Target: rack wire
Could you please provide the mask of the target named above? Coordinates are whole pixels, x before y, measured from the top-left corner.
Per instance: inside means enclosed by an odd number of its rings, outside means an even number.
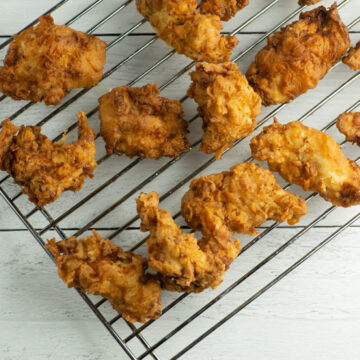
[[[95,301],[78,290],[79,294],[113,337],[130,359],[142,359],[149,356],[156,360],[161,358],[154,352],[217,303],[241,284],[322,221],[335,210],[336,206],[328,206],[322,213],[316,216],[308,223],[300,227],[299,231],[243,275],[211,299],[202,306],[165,335],[151,345],[142,333],[158,321],[151,320],[138,327],[125,321],[119,313],[108,319],[101,310],[107,300]],[[77,211],[82,209],[86,204],[135,168],[142,165],[146,160],[138,158],[128,164],[81,199],[75,202],[65,211],[54,217],[47,208],[35,207],[30,210],[23,210],[21,202],[17,203],[23,196],[20,190],[13,196],[5,189],[6,182],[11,181],[8,175],[0,179],[0,194],[53,261],[53,257],[44,246],[47,233],[54,230],[60,238],[65,239],[67,229],[60,224]],[[353,213],[348,220],[272,280],[222,318],[172,356],[171,359],[178,359],[195,346],[206,337],[280,281],[347,228],[360,219],[360,213]],[[124,193],[120,194],[118,199],[102,210],[79,228],[73,235],[79,236],[92,228],[144,188],[148,186],[166,171],[175,166],[189,153],[185,153],[174,159],[168,161],[148,174],[144,179]],[[298,121],[304,121],[318,111],[359,78],[360,72],[357,72],[299,117]],[[235,56],[231,61],[238,61],[248,54],[274,32],[297,16],[306,7],[302,6],[297,8],[266,33],[258,32],[259,38],[244,50]],[[210,157],[160,196],[161,203],[183,188],[190,180],[215,163],[215,157]],[[155,35],[141,46],[121,60],[104,73],[101,82],[108,78],[156,42],[159,38]],[[34,125],[42,126],[54,119],[60,113],[88,93],[91,89],[83,89],[70,97]],[[129,82],[128,86],[135,85],[175,55],[175,50],[170,50]],[[263,16],[282,0],[271,0],[261,10],[232,31],[230,35],[239,35],[247,27]],[[93,33],[112,18],[119,14],[135,0],[128,0],[109,13],[86,31]],[[108,45],[107,50],[111,49],[132,34],[148,21],[141,19],[124,32],[117,35]],[[276,222],[264,228],[243,247],[240,257],[255,244],[281,225]],[[122,225],[112,230],[108,237],[113,240],[126,230],[136,225],[139,216],[133,216]],[[65,23],[69,26],[95,9],[105,0],[95,0]],[[168,79],[159,87],[162,92],[194,66],[194,62],[190,62],[174,75]],[[289,105],[283,104],[273,109],[257,123],[256,129],[259,129]],[[180,294],[164,308],[162,317],[181,303],[190,294]],[[13,121],[36,104],[29,102],[8,117]],[[121,318],[130,331],[129,335],[121,337],[115,327]],[[138,355],[134,354],[129,343],[135,337],[145,350]],[[48,224],[38,230],[33,220],[36,213],[41,214]],[[62,0],[45,13],[52,13],[72,0]],[[131,250],[138,250],[146,242],[146,236],[132,246]],[[332,129],[336,121],[335,118],[320,130],[327,132]],[[359,99],[343,111],[352,111],[360,105]],[[110,155],[104,155],[97,160],[99,166],[110,159]],[[98,105],[87,112],[88,119],[94,116],[98,110]],[[191,153],[195,152],[202,139],[198,139],[192,143]],[[309,204],[318,196],[315,192],[304,198]],[[226,150],[225,154],[240,146],[245,139],[237,140],[232,149]],[[356,0],[345,0],[338,4],[339,9],[349,4]],[[351,29],[360,22],[360,16],[347,25]],[[0,45],[0,49],[4,48],[12,41],[12,36]],[[76,122],[66,129],[69,133],[76,129]],[[199,118],[196,114],[188,122],[193,123]],[[180,217],[180,211],[173,215],[176,220]],[[188,99],[185,95],[179,100],[183,103]],[[37,23],[36,19],[23,29]],[[0,96],[0,102],[5,100],[7,96]],[[53,140],[59,140],[62,133],[56,136]],[[288,189],[291,184],[285,184],[283,188]],[[252,156],[244,161],[253,161]],[[354,158],[358,163],[360,156]]]

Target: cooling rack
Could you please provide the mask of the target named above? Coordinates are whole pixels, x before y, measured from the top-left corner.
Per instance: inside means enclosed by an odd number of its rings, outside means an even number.
[[[94,228],[124,248],[143,253],[146,235],[139,232],[139,220],[136,214],[134,200],[141,191],[159,191],[162,208],[170,210],[176,220],[187,230],[180,217],[179,204],[188,184],[195,176],[222,171],[239,162],[253,161],[249,151],[248,138],[238,140],[232,149],[226,151],[221,161],[199,152],[197,148],[201,141],[201,119],[196,115],[195,106],[185,95],[189,82],[187,74],[195,64],[168,47],[156,36],[145,19],[130,16],[136,12],[133,0],[128,0],[105,12],[106,0],[97,0],[87,5],[64,23],[89,33],[98,34],[107,42],[108,61],[100,84],[92,89],[74,91],[57,107],[46,108],[42,105],[29,102],[15,102],[2,95],[0,101],[7,117],[15,122],[41,126],[53,140],[59,140],[66,129],[70,139],[76,136],[75,108],[86,110],[90,125],[97,131],[97,167],[94,180],[88,180],[80,193],[64,193],[56,203],[43,208],[33,206],[7,176],[0,176],[0,194],[53,261],[53,257],[44,247],[46,239],[55,231],[59,240],[71,235],[82,236]],[[269,222],[259,229],[259,234],[252,237],[241,237],[243,250],[226,275],[224,283],[215,290],[196,295],[164,293],[163,315],[156,321],[151,320],[141,325],[128,323],[104,301],[77,291],[130,359],[178,359],[271,288],[347,228],[357,223],[360,217],[359,207],[340,209],[325,202],[315,193],[307,193],[277,178],[285,190],[289,188],[309,202],[309,214],[293,230],[293,234],[239,276],[234,270],[244,254],[275,231],[286,226]],[[191,151],[171,160],[167,159],[155,160],[109,156],[105,154],[103,142],[99,135],[97,98],[112,87],[121,85],[140,86],[151,80],[159,82],[162,95],[182,101],[190,128]],[[289,104],[264,109],[257,123],[255,134],[276,115],[280,121],[299,120],[330,134],[340,142],[346,155],[358,162],[360,158],[360,150],[342,141],[334,126],[339,113],[357,109],[360,104],[354,89],[359,80],[360,72],[354,73],[338,62],[318,87]],[[232,61],[236,61],[243,73],[268,36],[285,24],[294,20],[305,7],[296,7],[296,0],[290,14],[284,0],[272,0],[257,4],[254,12],[251,4],[226,25],[224,31],[237,36],[241,44],[233,52]],[[237,302],[230,313],[220,312],[211,325],[204,328],[187,342],[181,340],[182,332],[200,319],[211,309],[237,289],[258,271],[285,251],[291,251],[293,244],[303,240],[317,225],[331,229],[330,234],[322,238],[300,257],[289,263],[288,267],[261,286],[243,301]],[[354,17],[347,22],[353,42],[357,41],[360,17]],[[75,5],[75,0],[62,0],[47,11],[55,17],[62,8]],[[345,0],[337,4],[341,13],[347,6],[359,11],[357,0]],[[157,353],[174,339],[180,344],[163,356]],[[258,31],[257,24],[266,18],[268,23],[274,22],[268,31]],[[188,296],[196,299],[196,307],[184,307]],[[175,309],[184,316],[164,322]],[[4,54],[11,37],[0,44],[0,50]],[[331,75],[335,72],[342,73],[341,82]],[[321,93],[321,101],[313,96],[314,92]],[[37,19],[27,26],[37,23]]]

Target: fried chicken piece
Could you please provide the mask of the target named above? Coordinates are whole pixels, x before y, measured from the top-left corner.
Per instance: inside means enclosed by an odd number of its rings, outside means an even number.
[[[93,171],[97,165],[95,158],[96,149],[94,140],[95,136],[92,129],[88,127],[86,115],[80,111],[77,116],[79,120],[78,127],[78,140],[70,144],[64,144],[66,136],[60,142],[54,143],[45,136],[40,133],[41,128],[34,126],[23,126],[19,127],[12,124],[9,119],[3,121],[0,136],[0,170],[7,171],[14,179],[14,183],[23,187],[23,192],[29,196],[29,200],[38,206],[42,206],[54,202],[65,190],[80,191],[86,177],[93,178]]]
[[[267,161],[270,169],[278,172],[285,179],[291,183],[300,185],[305,191],[317,191],[326,200],[331,202],[335,205],[345,207],[360,204],[360,168],[355,162],[345,157],[340,147],[332,137],[321,131],[308,127],[297,121],[282,125],[275,119],[273,124],[264,128],[262,132],[251,140],[252,155],[256,160]]]
[[[228,228],[224,227],[220,220],[209,211],[205,209],[203,216],[209,223],[208,235],[198,242],[193,233],[182,233],[180,228],[176,224],[168,211],[159,208],[159,197],[155,191],[148,194],[142,193],[137,200],[137,210],[141,220],[141,231],[150,231],[150,235],[146,242],[149,255],[149,266],[159,273],[159,277],[164,288],[171,291],[200,292],[209,287],[215,288],[223,281],[224,273],[240,252],[240,245],[238,240],[232,241],[232,234]]]
[[[69,288],[74,287],[80,289],[82,292],[101,296],[109,300],[114,309],[121,313],[123,318],[131,322],[145,322],[146,318],[157,319],[161,313],[161,288],[154,276],[144,273],[147,266],[147,260],[139,255],[125,251],[111,243],[110,239],[104,239],[93,229],[93,235],[83,239],[77,239],[73,236],[65,240],[57,242],[53,239],[48,241],[46,247],[55,257],[58,267],[58,273],[60,277]]]
[[[228,21],[232,17],[236,15],[236,13],[245,7],[249,4],[249,0],[202,0],[200,7],[200,12],[203,14],[211,14],[219,16],[222,21]]]
[[[183,118],[184,115],[182,106],[179,101],[171,100],[158,96],[159,92],[156,84],[148,84],[141,88],[122,86],[114,89],[110,92],[104,95],[99,99],[100,107],[99,111],[101,122],[100,133],[106,143],[106,149],[109,154],[115,153],[119,155],[124,154],[130,157],[136,156],[159,159],[162,156],[178,157],[180,153],[189,150],[190,145],[185,136],[187,132],[188,123]]]
[[[303,215],[307,214],[307,207],[306,202],[295,195],[284,190],[279,186],[271,172],[258,166],[253,163],[248,162],[239,164],[224,172],[194,179],[191,183],[189,191],[183,196],[181,206],[183,216],[192,229],[201,231],[207,235],[208,227],[207,219],[202,216],[205,210],[216,215],[231,231],[255,236],[258,232],[255,228],[269,219],[279,222],[286,221],[291,225],[297,223]]]
[[[351,69],[355,71],[360,70],[360,40],[356,45],[355,47],[351,48],[346,56],[342,59],[343,63],[349,66],[350,68]]]
[[[336,125],[339,131],[345,135],[348,142],[357,143],[358,146],[360,146],[360,112],[351,112],[347,113],[343,113],[338,117]]]
[[[106,56],[106,43],[91,35],[80,32],[63,25],[55,25],[51,15],[41,16],[39,25],[25,30],[18,35],[14,35],[14,39],[11,43],[4,61],[4,66],[0,68],[0,91],[16,100],[30,100],[34,102],[44,101],[46,105],[57,105],[74,88],[89,88],[97,84],[101,78]]]
[[[198,12],[196,0],[136,0],[137,9],[150,23],[157,32],[158,36],[170,46],[174,48],[179,54],[183,54],[196,61],[205,61],[215,63],[220,63],[228,60],[232,50],[238,43],[238,41],[235,36],[220,35],[222,25],[218,16],[207,14],[203,15]]]
[[[249,135],[253,132],[256,122],[256,117],[261,113],[261,99],[254,91],[240,71],[235,63],[229,62],[222,65],[208,64],[197,64],[196,71],[189,73],[193,82],[188,90],[187,95],[198,103],[198,111],[203,120],[204,135],[200,150],[206,153],[216,153],[216,158],[220,159],[223,152],[228,148],[232,147],[235,141],[240,138]]]
[[[317,3],[321,1],[322,0],[299,0],[298,3],[301,6],[305,5],[309,6]]]
[[[343,24],[336,7],[336,2],[327,10],[323,5],[311,11],[302,13],[299,20],[283,28],[272,36],[268,37],[268,44],[256,56],[255,60],[249,68],[246,75],[250,83],[262,98],[263,105],[272,105],[282,103],[287,103],[309,90],[315,88],[319,82],[336,62],[345,54],[350,44],[347,27]]]

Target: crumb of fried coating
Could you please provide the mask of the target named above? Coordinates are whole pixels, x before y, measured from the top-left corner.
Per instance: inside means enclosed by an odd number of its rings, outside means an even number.
[[[356,143],[359,147],[360,145],[360,112],[350,112],[348,113],[344,113],[340,115],[339,116],[337,120],[336,125],[339,131],[345,135],[348,142]]]
[[[356,45],[356,46],[351,48],[346,56],[342,59],[343,63],[349,66],[349,68],[355,71],[360,70],[360,40]]]

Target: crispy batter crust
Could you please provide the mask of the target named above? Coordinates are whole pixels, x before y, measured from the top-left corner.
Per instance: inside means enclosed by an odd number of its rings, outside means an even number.
[[[287,103],[308,90],[316,87],[320,79],[324,77],[329,70],[346,52],[350,44],[348,31],[339,16],[335,3],[327,10],[323,5],[311,11],[302,13],[299,20],[281,29],[281,31],[268,38],[268,43],[256,56],[255,60],[249,68],[246,75],[250,83],[261,97],[265,106],[282,103]]]
[[[157,85],[148,84],[142,88],[122,86],[114,89],[99,99],[100,107],[99,111],[101,122],[100,134],[105,139],[107,153],[125,154],[130,157],[137,156],[157,159],[162,156],[177,157],[180,153],[188,150],[190,145],[185,136],[187,132],[188,123],[183,118],[184,113],[181,102],[164,98],[158,96],[159,92]]]
[[[307,5],[307,6],[315,4],[321,1],[322,0],[299,0],[298,3],[300,6]]]
[[[64,190],[80,191],[86,177],[93,177],[93,171],[97,165],[95,158],[96,149],[94,140],[95,136],[92,130],[87,124],[87,119],[84,113],[79,111],[78,115],[79,121],[78,140],[70,144],[64,144],[65,135],[60,143],[54,143],[45,136],[40,133],[41,128],[33,126],[14,126],[9,119],[3,121],[0,136],[0,170],[6,171],[14,178],[14,182],[23,187],[23,193],[28,194],[29,200],[39,206],[45,205],[55,201]]]
[[[125,319],[131,322],[145,322],[146,318],[155,319],[161,315],[161,291],[160,286],[153,276],[144,272],[147,266],[146,259],[136,254],[125,251],[111,243],[110,239],[104,239],[93,229],[93,235],[83,239],[77,239],[73,236],[66,240],[58,242],[54,239],[48,241],[47,249],[54,254],[58,265],[58,274],[69,288],[75,287],[86,293],[100,295],[109,300],[114,309],[120,312]]]
[[[205,61],[215,63],[220,63],[228,60],[233,48],[239,43],[235,36],[220,35],[222,25],[218,16],[207,14],[205,15],[198,13],[196,0],[137,0],[136,3],[138,11],[146,18],[157,32],[158,36],[175,49],[179,54],[183,54],[196,61]]]
[[[232,17],[236,15],[236,13],[249,4],[249,0],[202,0],[200,7],[200,12],[203,14],[211,14],[219,16],[222,21],[228,21]]]
[[[198,178],[191,182],[189,191],[183,196],[181,206],[182,214],[191,228],[207,234],[208,224],[203,215],[205,210],[214,214],[221,219],[225,226],[235,232],[253,235],[259,233],[255,228],[269,219],[279,222],[286,221],[291,225],[297,223],[303,215],[307,214],[307,207],[306,202],[295,195],[284,190],[279,186],[271,172],[250,162],[236,165],[228,171]]]
[[[360,168],[355,162],[346,158],[342,152],[340,147],[332,137],[321,131],[308,127],[297,121],[282,125],[275,120],[273,124],[264,128],[262,132],[251,140],[252,155],[256,160],[267,161],[270,169],[276,171],[290,183],[302,186],[304,190],[319,192],[320,196],[336,205],[345,207],[360,204]]]
[[[187,95],[195,100],[198,104],[198,111],[203,119],[204,136],[200,148],[200,150],[206,153],[216,153],[216,158],[220,159],[224,150],[231,147],[236,140],[252,133],[256,123],[256,117],[261,113],[261,99],[254,91],[240,71],[235,63],[229,62],[222,65],[208,64],[197,64],[195,72],[189,73],[193,82],[188,90]]]
[[[209,226],[208,235],[198,242],[193,233],[182,233],[180,228],[176,224],[168,211],[159,209],[159,198],[157,193],[153,192],[149,194],[142,193],[137,200],[137,210],[141,219],[141,231],[150,231],[150,235],[147,240],[147,246],[149,257],[149,266],[159,273],[159,277],[163,287],[168,290],[173,291],[200,292],[209,287],[215,288],[223,281],[224,273],[239,253],[240,249],[239,240],[232,241],[232,233],[225,227],[218,218],[208,211],[204,211],[203,216],[207,219]]]
[[[23,31],[20,35],[15,35],[4,61],[4,66],[0,67],[0,91],[16,100],[30,100],[34,102],[44,101],[46,105],[57,105],[73,88],[88,88],[97,84],[101,78],[106,56],[106,43],[94,36],[77,31],[63,25],[55,25],[51,16],[47,15],[40,18],[40,23],[36,26]]]
[[[353,70],[355,71],[360,70],[360,40],[356,45],[356,46],[350,49],[347,55],[347,56],[342,59],[343,63],[347,65]]]
[[[338,117],[336,125],[340,132],[344,134],[346,136],[346,140],[350,142],[355,143],[359,146],[360,146],[360,112],[352,112],[348,113],[344,113],[342,114]]]

